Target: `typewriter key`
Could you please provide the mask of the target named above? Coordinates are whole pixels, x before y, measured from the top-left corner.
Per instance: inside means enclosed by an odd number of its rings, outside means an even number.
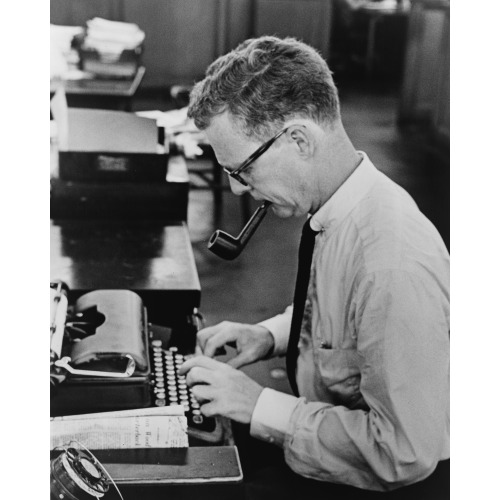
[[[156,398],[155,405],[158,406],[165,406],[166,404],[166,400],[163,398],[158,398],[157,400]]]
[[[162,341],[157,339],[155,341],[154,339],[151,343],[153,347],[160,347],[161,349],[162,345]]]
[[[203,416],[199,415],[193,415],[193,422],[197,424],[202,424],[203,422]]]

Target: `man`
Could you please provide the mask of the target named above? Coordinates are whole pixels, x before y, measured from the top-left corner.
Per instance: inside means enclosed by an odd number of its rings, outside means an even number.
[[[449,255],[439,235],[405,191],[376,169],[364,153],[355,150],[341,123],[337,91],[327,64],[313,48],[295,40],[264,37],[247,41],[209,66],[205,79],[193,88],[188,114],[206,134],[219,162],[229,174],[232,191],[237,194],[249,193],[257,200],[267,200],[278,217],[311,215],[306,225],[316,233],[305,305],[296,299],[294,308],[305,308],[296,315],[291,306],[282,314],[254,326],[227,322],[199,331],[198,342],[203,354],[187,361],[182,368],[205,416],[222,415],[249,425],[252,436],[283,446],[286,461],[292,470],[305,477],[377,491],[387,491],[421,481],[433,472],[439,461],[449,459]],[[236,368],[272,356],[284,355],[288,349],[291,360],[291,384],[298,386],[298,397],[262,387]],[[218,347],[235,341],[238,354],[226,364],[212,359]],[[300,338],[297,355],[291,357],[297,342],[288,338],[295,321]]]

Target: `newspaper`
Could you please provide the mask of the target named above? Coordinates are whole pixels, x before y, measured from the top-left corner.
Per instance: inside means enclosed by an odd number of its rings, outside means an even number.
[[[59,417],[51,419],[50,427],[51,441],[51,449],[70,445],[76,448],[84,447],[95,450],[110,449],[155,448],[188,448],[187,421],[182,408],[174,407],[151,408],[138,410],[131,410]]]

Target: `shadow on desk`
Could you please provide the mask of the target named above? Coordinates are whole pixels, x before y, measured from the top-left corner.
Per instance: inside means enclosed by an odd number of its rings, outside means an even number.
[[[347,486],[313,480],[300,476],[292,471],[285,462],[282,449],[274,445],[257,440],[250,436],[248,426],[233,423],[233,435],[239,451],[244,477],[244,496],[240,497],[246,500],[279,500],[302,499],[327,500],[337,499],[346,500],[448,500],[450,496],[450,460],[444,461],[439,463],[437,468],[430,477],[416,484],[390,492],[373,492]]]

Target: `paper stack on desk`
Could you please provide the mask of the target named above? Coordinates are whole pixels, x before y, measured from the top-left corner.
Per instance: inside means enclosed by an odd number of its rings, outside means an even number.
[[[98,18],[87,21],[87,28],[84,37],[79,37],[75,42],[78,48],[81,69],[96,78],[113,79],[132,79],[137,73],[141,64],[141,56],[145,34],[136,24],[119,22]]]
[[[85,447],[93,450],[151,448],[188,448],[187,422],[182,405],[161,407],[67,416],[53,418],[50,423],[51,441],[51,449],[69,446],[76,448],[81,448]]]
[[[136,24],[106,20],[101,18],[95,18],[87,22],[87,31],[84,44],[85,48],[94,49],[101,53],[116,54],[120,54],[125,50],[132,50],[140,46],[144,42],[145,34]]]

